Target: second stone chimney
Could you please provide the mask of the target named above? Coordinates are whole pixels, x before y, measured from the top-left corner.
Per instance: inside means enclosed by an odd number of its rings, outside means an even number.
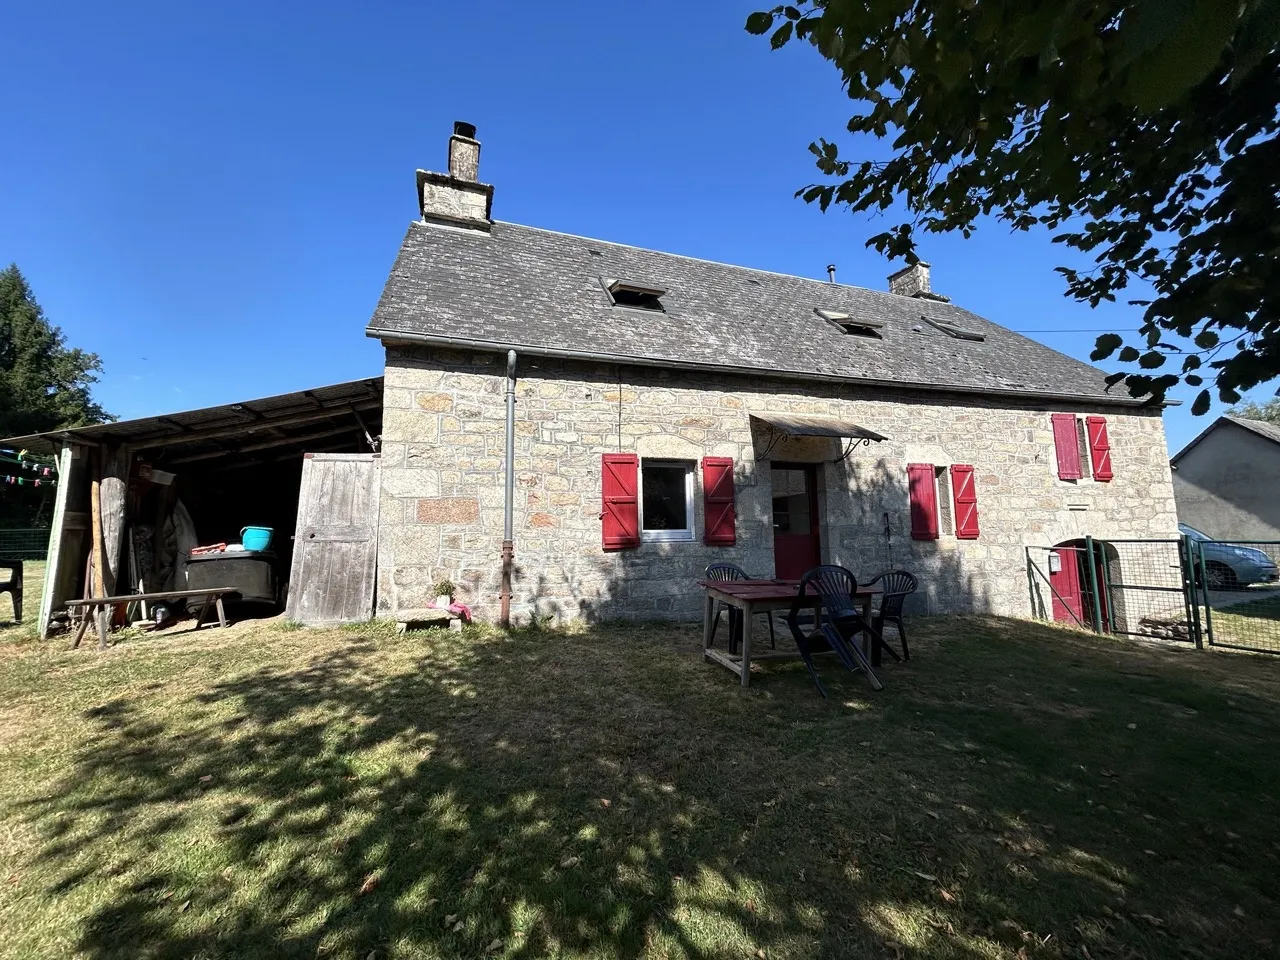
[[[892,274],[888,278],[890,293],[898,295],[943,302],[949,302],[949,298],[932,292],[930,277],[930,263],[919,261]]]
[[[475,139],[476,129],[473,124],[460,121],[454,123],[454,132],[449,141],[447,174],[417,170],[417,181],[420,209],[423,219],[430,222],[440,222],[486,230],[490,229],[493,186],[479,182],[480,142]]]

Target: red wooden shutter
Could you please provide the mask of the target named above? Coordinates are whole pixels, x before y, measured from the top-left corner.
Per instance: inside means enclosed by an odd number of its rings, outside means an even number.
[[[735,496],[732,458],[718,457],[704,457],[702,461],[704,504],[704,542],[709,545],[733,545],[736,541],[736,519]]]
[[[1100,481],[1110,481],[1114,476],[1112,466],[1108,430],[1105,418],[1100,416],[1088,416],[1086,421],[1088,440],[1093,467],[1094,479]]]
[[[976,488],[973,474],[974,466],[957,464],[950,467],[954,505],[955,509],[956,536],[960,539],[978,539],[979,533]]]
[[[602,544],[604,549],[610,550],[634,547],[639,544],[639,513],[637,495],[639,458],[634,454],[603,454],[602,459]]]
[[[908,464],[908,470],[911,528],[912,538],[918,540],[938,540],[938,525],[934,466],[930,464]]]
[[[1061,479],[1081,479],[1082,473],[1076,425],[1076,417],[1072,414],[1052,414],[1052,422],[1058,466],[1058,474]]]

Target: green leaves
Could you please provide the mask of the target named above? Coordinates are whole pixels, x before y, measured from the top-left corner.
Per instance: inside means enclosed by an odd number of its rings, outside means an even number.
[[[1203,82],[1223,58],[1237,25],[1240,6],[1237,0],[1136,0],[1125,5],[1117,40],[1116,67],[1126,72],[1121,94],[1128,102],[1146,111],[1153,111],[1168,106],[1197,84]]]
[[[90,389],[102,367],[96,355],[67,347],[62,330],[49,322],[17,265],[0,269],[0,400],[0,436],[14,436],[113,420],[91,397]]]
[[[1250,402],[1234,407],[1227,411],[1231,415],[1247,419],[1266,421],[1280,426],[1280,398],[1274,398],[1261,404]]]
[[[1095,348],[1091,355],[1091,360],[1096,361],[1104,360],[1113,354],[1123,343],[1123,338],[1117,334],[1109,333],[1098,337],[1095,342]]]
[[[1005,4],[944,0],[809,0],[749,16],[746,29],[778,46],[803,38],[837,67],[853,107],[847,130],[886,139],[875,160],[842,160],[833,141],[811,146],[822,181],[798,194],[825,210],[835,204],[857,214],[907,210],[866,242],[889,258],[914,258],[921,233],[958,232],[967,238],[987,216],[1022,230],[1042,228],[1064,247],[1093,261],[1058,268],[1070,296],[1094,306],[1124,297],[1143,317],[1136,337],[1099,336],[1090,357],[1140,367],[1119,376],[1131,393],[1158,401],[1181,380],[1195,387],[1209,381],[1222,401],[1280,374],[1280,147],[1280,0],[1102,0],[1089,4],[1043,0]],[[1182,371],[1151,375],[1175,354]]]
[[[1280,43],[1280,5],[1271,0],[1262,0],[1250,5],[1252,9],[1245,14],[1243,24],[1234,44],[1235,59],[1230,82],[1233,91]]]
[[[1142,354],[1139,360],[1139,366],[1145,369],[1153,369],[1158,368],[1166,362],[1166,355],[1155,350],[1151,350]]]
[[[1215,347],[1219,342],[1219,335],[1213,330],[1206,329],[1201,331],[1195,336],[1194,341],[1196,345],[1202,348],[1207,349]]]

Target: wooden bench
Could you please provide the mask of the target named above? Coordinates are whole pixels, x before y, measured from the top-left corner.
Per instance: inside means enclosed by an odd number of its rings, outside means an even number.
[[[96,619],[99,638],[99,650],[105,649],[111,610],[116,606],[141,601],[157,601],[200,598],[204,601],[196,618],[196,630],[201,627],[211,605],[215,606],[220,627],[228,626],[223,605],[223,595],[237,592],[233,588],[225,587],[136,594],[67,601],[67,608],[85,608],[83,617],[78,628],[71,648],[76,649],[80,643],[91,619]]]

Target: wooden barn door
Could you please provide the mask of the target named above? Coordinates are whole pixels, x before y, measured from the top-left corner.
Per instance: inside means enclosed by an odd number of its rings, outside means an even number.
[[[377,547],[380,462],[377,454],[307,454],[304,459],[286,613],[287,617],[311,626],[368,620],[373,616]]]

